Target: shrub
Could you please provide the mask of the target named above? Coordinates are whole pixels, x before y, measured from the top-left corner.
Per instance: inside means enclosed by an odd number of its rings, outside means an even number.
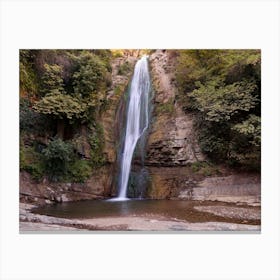
[[[168,102],[160,104],[157,104],[156,107],[156,113],[159,114],[172,114],[174,111],[174,105],[172,101],[168,101]]]
[[[105,162],[104,156],[103,153],[104,133],[103,128],[101,125],[97,124],[96,123],[94,127],[93,125],[90,129],[91,132],[89,136],[89,141],[91,148],[91,165],[94,167],[98,167],[102,166]]]
[[[131,63],[130,63],[127,61],[125,62],[119,66],[118,73],[118,75],[125,75],[132,71],[133,67],[132,67]]]
[[[20,130],[29,133],[35,133],[39,135],[45,135],[46,132],[53,130],[55,126],[53,125],[55,124],[52,119],[42,114],[40,114],[34,111],[31,106],[32,106],[29,100],[27,99],[22,98],[20,101]]]
[[[36,180],[40,180],[43,176],[44,172],[44,167],[42,159],[41,154],[36,151],[34,147],[25,147],[21,144],[20,151],[20,170],[24,170],[31,174],[32,178]]]
[[[68,170],[69,166],[69,164],[73,158],[74,156],[73,148],[71,144],[65,142],[60,139],[54,139],[54,140],[50,142],[48,146],[42,151],[43,157],[45,164],[46,173],[49,175],[50,180],[56,181],[63,180],[63,178],[66,174]]]
[[[199,161],[191,164],[190,167],[192,171],[193,172],[202,175],[207,176],[211,176],[220,173],[218,169],[211,164],[205,161],[201,161],[200,163]]]
[[[69,179],[74,182],[77,182],[82,183],[91,175],[92,171],[92,169],[89,162],[87,160],[81,159],[75,159],[69,166],[69,172],[68,170],[69,175]]]

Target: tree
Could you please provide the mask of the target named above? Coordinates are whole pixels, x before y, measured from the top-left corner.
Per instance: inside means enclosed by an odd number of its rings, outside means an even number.
[[[62,67],[56,64],[52,65],[45,63],[44,66],[45,71],[42,77],[42,90],[43,95],[50,94],[55,94],[59,93],[61,94],[65,94],[64,86],[62,76]]]
[[[198,88],[192,91],[188,96],[192,99],[193,107],[203,113],[205,120],[210,121],[218,122],[227,121],[231,120],[234,116],[242,112],[247,112],[254,108],[259,101],[257,97],[253,94],[256,88],[255,84],[251,82],[246,81],[237,82],[227,85],[219,79],[214,79],[210,81],[203,84],[199,82],[197,84]]]
[[[100,93],[106,88],[105,79],[106,74],[107,70],[104,62],[96,55],[92,54],[88,52],[84,52],[78,59],[78,67],[77,71],[73,75],[73,81],[74,95],[86,99],[93,98],[97,98]],[[103,97],[103,95],[98,98]]]
[[[64,134],[65,119],[71,120],[81,118],[86,109],[84,104],[78,99],[72,96],[66,94],[64,87],[62,76],[62,68],[58,65],[54,65],[44,64],[45,72],[42,77],[42,92],[46,95],[34,104],[33,109],[37,112],[46,115],[52,116],[57,122],[57,135],[63,140]]]
[[[239,164],[258,169],[260,165],[260,116],[261,86],[261,73],[260,68],[261,58],[259,50],[186,50],[180,51],[176,68],[176,81],[179,89],[178,98],[183,107],[186,111],[193,110],[196,114],[196,123],[198,130],[200,145],[202,149],[212,160],[219,161],[225,161],[232,164]]]
[[[76,98],[66,94],[62,94],[57,90],[53,90],[52,93],[48,94],[39,101],[33,106],[34,110],[40,113],[54,117],[57,121],[57,134],[62,140],[64,136],[64,123],[65,119],[72,120],[84,118],[83,117],[86,110],[86,105]]]

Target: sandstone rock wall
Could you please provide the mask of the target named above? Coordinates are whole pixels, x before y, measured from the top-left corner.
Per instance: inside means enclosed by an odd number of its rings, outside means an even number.
[[[193,114],[186,114],[182,111],[181,106],[177,103],[175,98],[176,92],[176,88],[174,84],[174,60],[168,51],[157,50],[150,57],[150,65],[153,89],[154,89],[154,103],[153,118],[148,142],[146,164],[156,166],[183,166],[189,163],[200,161],[204,159],[196,140],[196,134],[193,125]]]
[[[219,201],[239,203],[245,203],[250,205],[259,206],[261,201],[261,180],[260,175],[256,174],[241,173],[238,173],[227,176],[209,177],[205,178],[201,181],[192,189],[191,198],[193,200],[202,200]],[[182,191],[179,196],[179,198],[184,198],[188,197],[187,191]]]
[[[155,199],[172,198],[178,197],[181,191],[191,182],[188,178],[187,165],[204,159],[196,140],[196,134],[193,125],[193,114],[186,114],[182,111],[181,107],[176,101],[176,88],[174,84],[175,74],[174,64],[175,60],[171,51],[157,50],[150,57],[150,68],[153,90],[153,113],[147,147],[147,154],[145,162],[148,168],[150,179],[147,195],[151,198]]]

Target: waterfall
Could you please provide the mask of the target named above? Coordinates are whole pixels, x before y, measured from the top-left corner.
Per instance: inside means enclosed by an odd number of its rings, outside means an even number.
[[[149,113],[148,108],[150,85],[150,80],[148,68],[148,56],[144,56],[139,60],[138,60],[135,66],[133,76],[129,93],[129,100],[128,105],[126,125],[123,152],[121,158],[121,164],[119,186],[119,191],[118,195],[117,200],[125,200],[127,195],[127,190],[129,177],[131,168],[131,164],[135,148],[138,141],[141,137],[148,127],[149,121]]]

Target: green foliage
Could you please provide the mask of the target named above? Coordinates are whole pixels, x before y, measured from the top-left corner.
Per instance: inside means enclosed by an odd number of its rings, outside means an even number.
[[[156,104],[156,114],[160,115],[161,114],[172,114],[174,111],[174,103],[173,101],[169,101],[165,103],[162,103]]]
[[[186,111],[190,110],[196,112],[196,124],[198,131],[200,145],[202,149],[212,160],[224,162],[235,165],[237,164],[251,168],[259,169],[260,163],[260,116],[261,86],[261,56],[259,50],[185,50],[180,51],[176,68],[176,82],[179,89],[178,100]]]
[[[30,147],[25,147],[21,142],[20,151],[20,170],[24,170],[31,174],[32,178],[36,180],[40,180],[42,177],[44,173],[44,167],[42,159],[41,154],[37,152],[34,146]]]
[[[54,126],[52,121],[44,115],[38,113],[33,110],[31,102],[27,99],[25,98],[21,98],[20,101],[20,130],[23,132],[34,133],[40,136],[44,135],[52,130]]]
[[[231,142],[230,157],[234,162],[232,163],[239,162],[250,167],[250,168],[260,170],[261,150],[261,121],[260,117],[252,114],[247,117],[248,118],[241,123],[236,124],[231,128],[233,133],[233,138],[235,140]],[[235,144],[238,143],[238,145]]]
[[[127,74],[132,72],[133,68],[132,64],[127,61],[124,62],[124,63],[119,66],[118,71],[118,75],[127,75]]]
[[[54,140],[50,142],[46,148],[42,150],[43,157],[45,164],[45,168],[48,175],[51,180],[56,181],[62,180],[62,179],[66,174],[69,168],[70,163],[73,158],[73,148],[71,144],[65,142],[60,139],[54,139]]]
[[[179,54],[178,62],[176,68],[176,82],[182,92],[190,92],[196,88],[195,83],[199,81],[203,83],[212,79],[217,76],[228,83],[239,81],[243,78],[253,77],[256,80],[260,80],[260,66],[261,58],[259,50],[181,50]]]
[[[68,180],[69,178],[72,182],[83,183],[92,173],[92,168],[90,165],[89,161],[82,159],[77,159],[75,160],[69,164],[68,173]]]
[[[86,109],[86,105],[76,98],[69,95],[65,95],[56,90],[53,90],[52,93],[47,95],[37,102],[35,104],[33,107],[35,111],[46,115],[50,115],[59,119],[67,118],[68,119],[79,118],[83,117],[83,115]]]
[[[42,77],[42,91],[43,95],[50,94],[59,94],[57,93],[63,94],[65,93],[63,80],[62,77],[62,67],[56,64],[52,65],[46,64],[44,64],[45,72],[43,76]]]
[[[102,125],[96,124],[91,126],[90,127],[89,141],[91,148],[91,165],[94,167],[99,167],[103,165],[104,165],[105,161],[103,153],[104,139],[104,134]]]
[[[249,143],[257,147],[260,147],[261,145],[261,119],[259,116],[253,115],[251,114],[246,120],[241,123],[237,124],[231,128],[235,131],[241,136],[243,136],[249,139]]]
[[[75,120],[79,119],[83,122],[93,117],[93,112],[99,110],[99,108],[105,108],[106,98],[105,94],[107,86],[110,86],[111,80],[109,72],[110,68],[110,53],[105,50],[94,53],[94,51],[62,51],[51,53],[52,60],[60,62],[61,65],[44,63],[44,72],[41,79],[41,91],[44,96],[34,104],[34,110],[42,114],[49,115],[58,119],[66,119]],[[67,74],[65,78],[68,81],[66,86],[64,83],[64,69],[65,67]],[[59,60],[58,57],[62,58]]]
[[[112,72],[111,62],[112,56],[112,52],[108,49],[94,49],[96,50],[92,50],[91,52],[100,58],[104,64],[108,72]]]
[[[226,121],[230,120],[233,116],[243,111],[247,112],[256,106],[259,101],[257,97],[253,94],[256,88],[256,84],[251,82],[242,81],[227,85],[219,80],[214,79],[204,84],[200,82],[197,83],[198,88],[193,91],[188,95],[192,100],[193,104],[193,108],[198,110],[205,115],[205,120],[217,122]]]
[[[74,154],[72,146],[70,143],[63,142],[61,139],[55,139],[50,142],[48,146],[41,151],[43,152],[39,152],[35,145],[33,146],[24,146],[21,140],[20,153],[20,170],[24,170],[31,174],[32,178],[38,181],[38,180],[42,179],[46,173],[51,181],[62,181],[83,182],[90,176],[92,172],[92,168],[89,161],[82,159],[80,159]]]
[[[90,176],[93,167],[101,166],[105,161],[102,153],[104,140],[102,127],[95,124],[100,112],[108,107],[106,92],[111,85],[111,63],[112,54],[110,50],[20,50],[20,90],[21,94],[20,105],[20,124],[21,134],[25,136],[26,145],[35,146],[36,140],[41,141],[39,136],[44,136],[44,144],[56,133],[62,139],[54,139],[43,149],[34,149],[34,161],[29,160],[31,149],[21,146],[21,168],[39,177],[47,174],[52,181],[66,181],[81,182]],[[87,126],[88,134],[84,136],[83,143],[79,147],[75,147],[71,143],[81,124]],[[80,152],[90,143],[91,155],[91,160],[80,159],[84,155]],[[27,156],[28,161],[24,160]]]
[[[106,64],[97,56],[88,52],[84,52],[82,55],[77,58],[78,65],[78,69],[73,75],[73,81],[74,95],[83,98],[92,98],[98,100],[104,99],[104,90],[106,87],[106,72],[107,74]]]
[[[33,61],[34,57],[32,51],[28,50],[20,50],[20,59],[19,66],[20,74],[19,72],[20,80],[20,90],[21,96],[26,97],[28,97],[31,101],[36,96],[38,89],[38,82],[36,73],[34,69]]]
[[[220,173],[218,169],[216,167],[209,163],[204,161],[198,161],[191,164],[190,167],[193,173],[201,174],[201,175],[205,176],[209,176],[216,175]]]
[[[118,96],[119,96],[123,93],[124,89],[124,86],[120,85],[117,85],[114,89],[114,94]]]

